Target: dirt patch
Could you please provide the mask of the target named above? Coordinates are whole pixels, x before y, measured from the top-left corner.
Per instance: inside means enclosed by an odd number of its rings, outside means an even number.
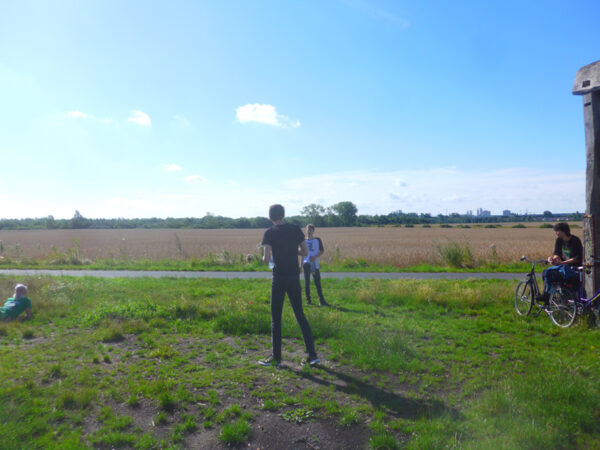
[[[307,423],[299,424],[288,423],[276,414],[272,413],[265,413],[252,423],[252,433],[251,438],[247,443],[239,446],[254,449],[267,450],[271,449],[276,450],[287,449],[294,450],[363,449],[367,447],[370,431],[364,426],[343,427],[327,420],[315,420]],[[218,440],[218,434],[207,431],[191,436],[185,440],[186,447],[196,449],[222,449],[231,448]]]
[[[368,425],[370,413],[359,412],[356,422],[350,426],[340,425],[341,411],[376,408],[392,418],[414,419],[454,413],[443,402],[414,395],[416,386],[399,382],[393,374],[371,373],[342,365],[330,360],[327,348],[320,348],[321,364],[312,368],[301,368],[300,361],[305,355],[302,339],[283,339],[284,365],[281,370],[258,366],[255,362],[271,350],[268,338],[251,340],[252,348],[239,338],[227,338],[218,341],[221,351],[231,355],[237,369],[245,370],[244,383],[232,383],[226,375],[216,379],[212,385],[199,387],[183,383],[192,396],[189,400],[178,401],[173,410],[163,411],[164,423],[154,423],[161,410],[158,400],[142,395],[134,406],[125,400],[130,391],[123,389],[124,395],[119,402],[104,395],[88,410],[82,424],[82,435],[89,438],[103,426],[99,415],[101,408],[108,405],[117,416],[128,416],[133,420],[125,432],[150,433],[157,442],[172,442],[175,427],[180,427],[186,416],[194,417],[196,426],[193,430],[181,431],[181,441],[176,441],[181,448],[200,449],[221,449],[232,448],[218,440],[222,426],[250,413],[249,422],[252,431],[248,440],[239,447],[255,449],[355,449],[366,448],[372,433]],[[114,349],[108,352],[111,362],[100,361],[94,365],[94,377],[112,376],[116,388],[127,382],[126,367],[139,364],[144,360],[154,368],[143,376],[149,381],[156,378],[162,359],[152,356],[144,341],[137,336],[126,334],[121,342],[97,345]],[[197,368],[223,370],[212,362],[208,362],[205,347],[213,348],[213,339],[185,338],[172,340],[168,345],[176,354],[190,356],[181,360],[182,365],[192,372]],[[217,393],[218,402],[212,405],[218,414],[235,405],[239,408],[237,415],[220,422],[211,417],[212,426],[206,429],[204,413],[208,405],[200,398],[211,389]],[[299,409],[311,410],[311,417],[301,424],[285,421],[281,414]],[[311,395],[328,403],[318,402],[312,408]],[[268,400],[275,401],[274,409],[264,408]],[[395,435],[400,442],[406,441],[409,436]]]

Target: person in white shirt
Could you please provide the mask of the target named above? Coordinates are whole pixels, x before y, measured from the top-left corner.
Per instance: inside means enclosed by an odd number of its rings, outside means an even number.
[[[315,228],[313,224],[308,224],[306,227],[306,232],[307,236],[306,243],[308,251],[308,255],[303,260],[303,267],[305,283],[305,289],[307,304],[311,305],[310,282],[311,273],[312,273],[320,302],[320,306],[329,306],[325,300],[322,291],[321,284],[321,280],[319,268],[319,258],[324,252],[324,247],[320,238],[314,236],[314,232]]]

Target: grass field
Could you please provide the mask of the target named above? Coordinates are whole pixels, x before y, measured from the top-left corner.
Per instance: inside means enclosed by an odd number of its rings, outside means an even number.
[[[0,231],[0,267],[74,267],[83,265],[98,268],[205,270],[222,268],[238,270],[265,270],[261,265],[246,262],[247,255],[257,255],[263,230],[192,230],[78,230]],[[537,224],[518,229],[506,224],[496,229],[482,226],[443,228],[438,226],[409,228],[401,227],[375,228],[318,228],[316,235],[322,238],[326,251],[322,258],[324,270],[400,270],[411,268],[418,270],[434,270],[450,265],[440,249],[453,246],[468,253],[455,268],[475,268],[507,270],[524,254],[532,258],[547,257],[552,250],[554,235],[551,229],[542,228]],[[581,229],[574,228],[573,233],[581,236]]]
[[[261,449],[304,448],[489,448],[599,448],[600,442],[598,331],[580,323],[566,331],[553,326],[547,317],[523,319],[513,312],[514,281],[440,281],[324,280],[324,291],[333,308],[307,307],[306,312],[314,332],[322,364],[315,368],[300,368],[303,344],[289,305],[284,309],[284,369],[258,367],[256,360],[270,353],[268,280],[215,280],[50,278],[38,277],[21,280],[0,276],[0,292],[9,294],[17,280],[28,284],[36,315],[31,322],[0,323],[0,423],[3,448],[225,448],[229,445]]]

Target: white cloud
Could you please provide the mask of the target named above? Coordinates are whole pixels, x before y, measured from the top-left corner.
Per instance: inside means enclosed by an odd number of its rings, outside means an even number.
[[[88,116],[88,114],[82,112],[77,110],[73,110],[65,113],[62,113],[62,117],[68,117],[83,118],[87,118]]]
[[[357,205],[359,214],[385,214],[395,211],[438,214],[459,213],[482,208],[500,215],[505,208],[518,213],[541,213],[547,209],[555,213],[585,210],[585,174],[584,170],[567,172],[514,168],[498,170],[469,170],[452,167],[379,172],[361,171],[323,174],[280,181],[276,179],[264,180],[250,176],[246,179],[206,179],[199,175],[181,176],[181,183],[171,183],[161,186],[149,185],[141,192],[122,188],[123,193],[113,196],[81,191],[58,197],[53,190],[28,192],[12,184],[4,175],[0,191],[0,207],[5,217],[40,217],[51,214],[58,218],[68,218],[85,203],[85,217],[172,217],[203,216],[207,210],[228,217],[265,217],[269,206],[274,203],[283,203],[289,216],[298,214],[303,207],[311,203],[316,203],[327,207],[341,201],[352,201]]]
[[[288,128],[286,127],[296,128],[300,126],[300,122],[296,120],[293,120],[286,116],[278,114],[274,106],[266,104],[247,104],[236,109],[236,118],[240,123],[257,122],[272,126]]]
[[[184,117],[177,115],[176,116],[175,114],[174,119],[182,123],[183,126],[190,126],[190,122]]]
[[[133,110],[132,112],[132,116],[126,120],[130,122],[136,123],[142,126],[151,126],[151,121],[149,115],[141,111],[137,110]]]
[[[352,201],[357,205],[359,214],[386,214],[397,210],[420,213],[443,214],[454,212],[462,213],[482,207],[500,215],[505,208],[520,213],[527,212],[540,213],[547,209],[554,212],[584,211],[584,172],[557,173],[546,171],[533,171],[529,168],[480,171],[449,167],[409,171],[368,172],[362,171],[324,174],[293,179],[281,182],[270,180],[268,186],[244,181],[213,180],[209,183],[198,174],[184,178],[190,185],[178,191],[163,192],[155,196],[155,202],[151,209],[145,212],[137,212],[137,216],[152,217],[160,209],[161,214],[182,217],[195,210],[199,216],[208,211],[230,217],[244,217],[266,216],[269,204],[280,203],[286,206],[287,215],[297,215],[303,207],[311,203],[317,203],[327,207],[341,201]],[[551,184],[549,180],[555,180],[557,184]]]
[[[170,163],[172,164],[165,165],[165,170],[169,172],[174,171],[181,171],[184,169],[178,165],[174,163]]]
[[[497,170],[467,170],[454,167],[380,172],[366,171],[322,174],[283,181],[270,180],[268,186],[242,180],[213,180],[209,182],[199,174],[184,177],[186,184],[176,191],[148,193],[145,203],[131,193],[132,205],[139,202],[135,209],[117,209],[122,217],[151,217],[156,215],[182,217],[191,214],[201,216],[207,211],[230,217],[244,217],[266,216],[269,204],[282,203],[288,215],[298,214],[303,207],[311,203],[329,206],[341,201],[352,201],[357,205],[359,214],[385,214],[395,211],[438,214],[461,213],[479,208],[488,209],[494,214],[501,214],[505,208],[518,213],[530,212],[539,213],[548,210],[555,212],[583,211],[585,207],[585,172],[581,171],[558,173],[527,168],[517,168]],[[90,217],[114,217],[117,212],[108,208],[100,212],[89,212]]]
[[[324,207],[345,200],[353,201],[358,207],[361,214],[381,214],[401,209],[406,212],[429,213],[465,212],[479,207],[490,210],[495,214],[501,214],[505,208],[517,212],[541,212],[545,210],[556,212],[583,211],[585,207],[585,173],[581,171],[557,173],[526,168],[516,168],[483,171],[476,170],[468,171],[450,167],[408,171],[380,172],[354,172],[325,174],[288,180],[283,186],[291,198],[303,198],[305,205],[322,198]]]
[[[185,176],[184,180],[189,183],[195,184],[206,183],[207,181],[205,178],[200,175],[191,175],[186,177]]]

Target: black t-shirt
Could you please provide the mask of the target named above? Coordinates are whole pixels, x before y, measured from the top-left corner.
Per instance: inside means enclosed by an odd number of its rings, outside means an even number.
[[[265,231],[262,241],[262,245],[271,245],[274,263],[273,276],[294,276],[300,273],[298,262],[298,247],[304,240],[304,235],[300,228],[296,225],[284,223],[282,224],[274,225]]]
[[[555,242],[554,255],[560,256],[563,261],[575,257],[576,261],[568,265],[573,266],[577,266],[581,265],[582,261],[583,251],[583,247],[581,241],[577,236],[571,235],[570,239],[566,242],[559,238],[557,238]]]

